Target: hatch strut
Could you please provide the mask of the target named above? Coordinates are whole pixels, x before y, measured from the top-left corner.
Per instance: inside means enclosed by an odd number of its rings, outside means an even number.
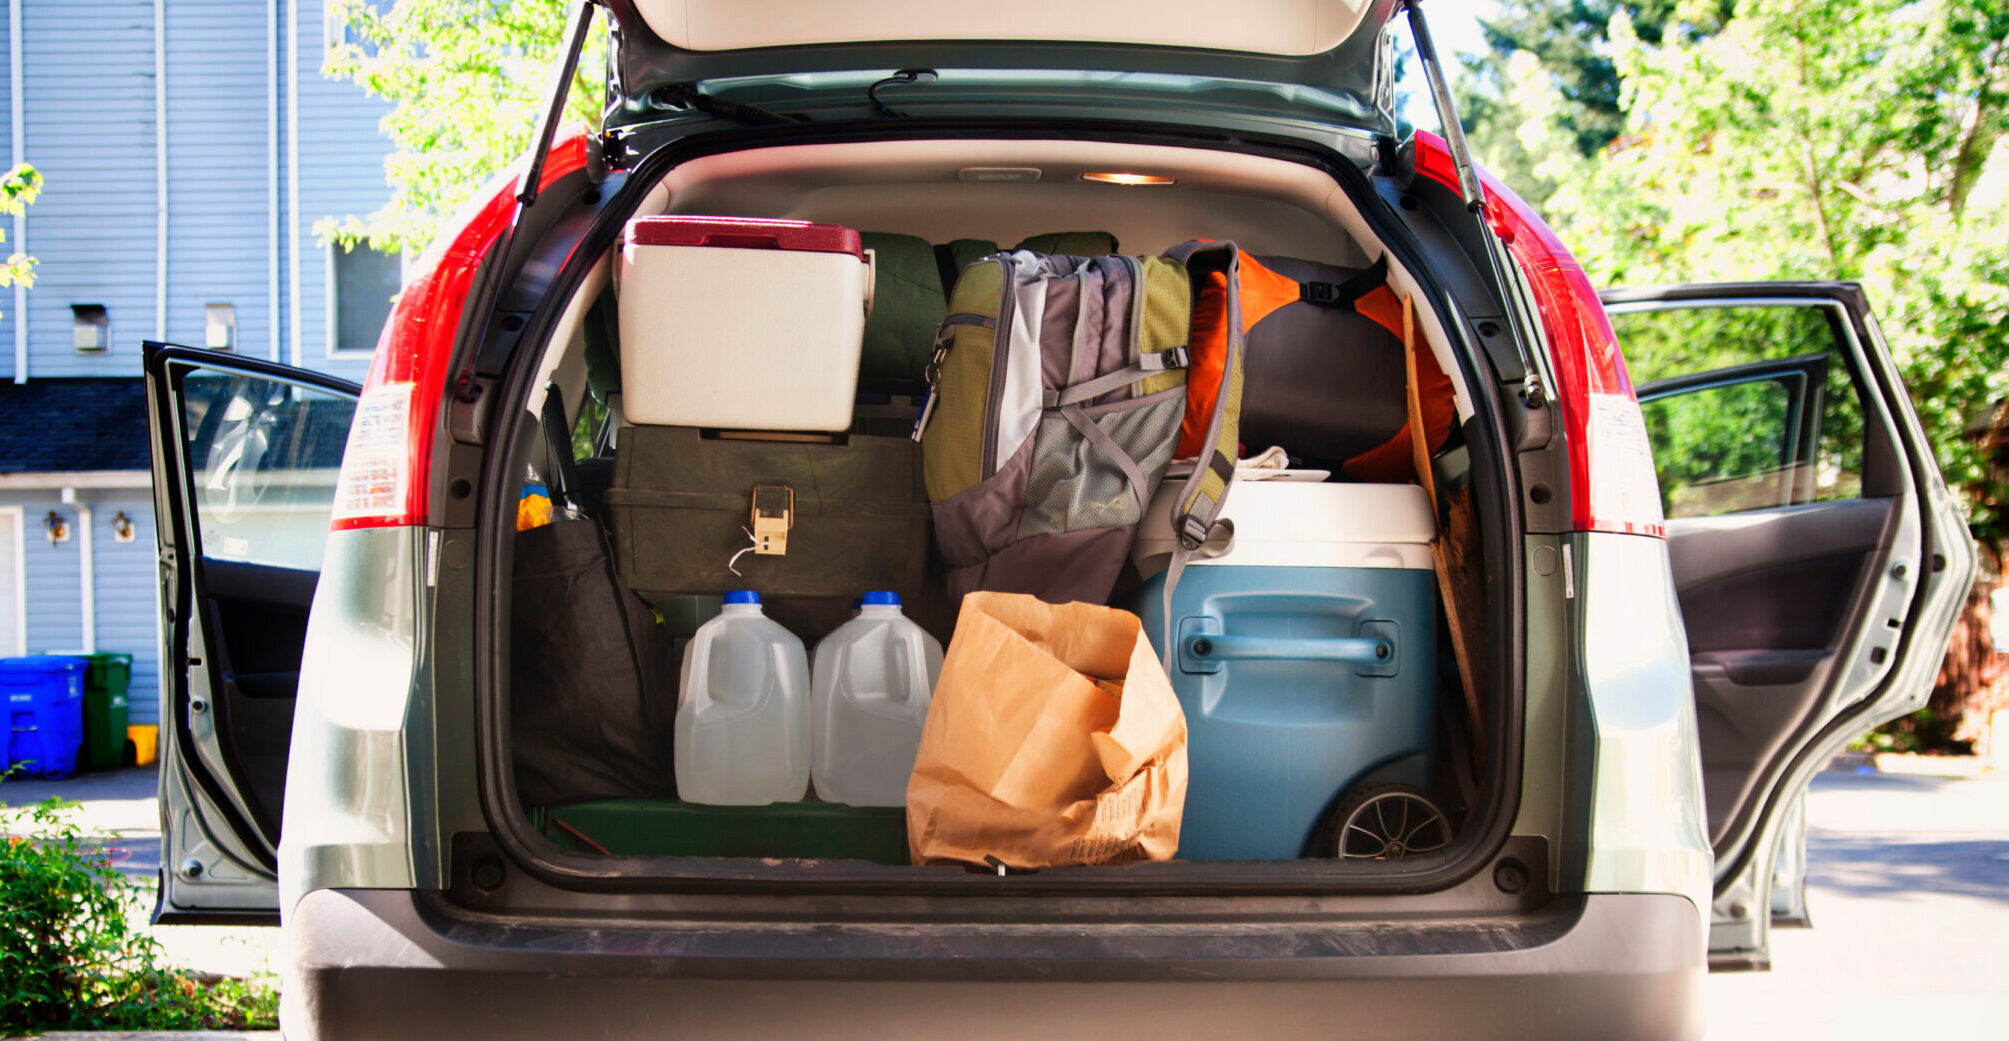
[[[1525,371],[1521,397],[1530,408],[1541,408],[1547,397],[1527,334],[1525,311],[1504,266],[1503,248],[1486,217],[1486,202],[1438,55],[1419,0],[1410,0],[1405,6],[1414,41],[1443,131],[1443,135],[1454,164],[1463,202],[1478,224],[1489,270],[1507,313],[1507,327]]]
[[[517,194],[519,222],[522,211],[533,204],[539,191],[542,172],[558,127],[562,121],[571,81],[577,70],[579,60],[594,14],[594,4],[580,0],[575,5],[566,31],[565,48],[549,89],[546,108],[541,114],[535,131],[526,169]]]
[[[483,310],[481,334],[473,341],[474,356],[456,379],[455,394],[463,402],[473,403],[482,394],[476,375],[494,375],[480,366],[502,290],[501,282],[509,270],[513,249],[526,212],[538,198],[544,166],[563,117],[569,89],[594,17],[594,4],[581,0],[574,4],[564,36],[564,48],[547,92],[546,104],[539,116],[519,180],[514,214],[508,227],[504,230],[497,251],[498,263],[481,298],[473,302]]]

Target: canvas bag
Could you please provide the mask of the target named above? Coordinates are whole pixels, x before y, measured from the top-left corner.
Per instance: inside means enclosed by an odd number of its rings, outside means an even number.
[[[928,372],[931,395],[916,429],[938,547],[951,597],[979,590],[1028,593],[1053,602],[1107,600],[1145,508],[1167,470],[1183,415],[1193,286],[1187,262],[1219,267],[1232,280],[1236,250],[1231,243],[1195,243],[1158,257],[1048,255],[1025,250],[994,255],[967,268],[957,280]],[[1211,530],[1228,482],[1218,466],[1194,472],[1179,500],[1184,529]],[[1238,352],[1215,413],[1215,439],[1233,446],[1240,385]]]
[[[1187,781],[1186,724],[1180,705],[1133,613],[1084,603],[1053,605],[1025,595],[977,593],[965,598],[928,713],[906,797],[909,848],[913,864],[968,864],[1010,869],[1171,859],[1176,854]]]
[[[563,508],[558,518],[515,534],[511,573],[509,646],[510,756],[519,799],[530,807],[599,799],[672,797],[676,777],[669,754],[676,706],[675,679],[667,635],[647,605],[622,582],[610,558],[606,535],[597,519],[580,517],[569,430],[559,392],[551,385],[539,415],[547,447],[553,500]]]
[[[846,602],[867,589],[892,589],[911,599],[921,593],[928,543],[928,503],[920,482],[920,453],[906,436],[851,435],[826,441],[747,440],[707,436],[695,428],[639,425],[624,429],[616,454],[612,484],[603,495],[620,576],[631,588],[652,599],[687,594],[717,595],[733,589],[756,589],[767,597],[831,597]],[[754,498],[764,490],[782,489],[791,507],[782,554],[751,553]]]

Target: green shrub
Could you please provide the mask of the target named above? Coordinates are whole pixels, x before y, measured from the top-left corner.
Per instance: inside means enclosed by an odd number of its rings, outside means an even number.
[[[100,847],[84,836],[71,815],[74,805],[53,798],[25,808],[0,807],[0,1035],[59,1029],[197,1029],[271,1027],[276,1019],[277,991],[268,978],[249,981],[203,979],[168,965],[156,940],[132,923],[142,887],[116,870]]]
[[[1959,723],[1958,715],[1946,715],[1928,707],[1889,722],[1850,745],[1853,750],[1873,752],[1892,752],[1943,755],[1973,755],[1973,741],[1953,738]]]

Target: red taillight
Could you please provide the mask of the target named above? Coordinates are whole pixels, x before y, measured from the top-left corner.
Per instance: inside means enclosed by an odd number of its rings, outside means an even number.
[[[1484,170],[1479,170],[1489,221],[1527,280],[1546,332],[1569,449],[1573,528],[1665,536],[1664,518],[1644,422],[1613,330],[1599,298],[1579,264],[1540,217],[1521,198]],[[1416,135],[1417,172],[1457,191],[1456,167],[1443,139],[1421,130]]]
[[[517,170],[511,170],[493,179],[464,211],[457,226],[441,233],[400,295],[380,339],[352,423],[338,481],[331,525],[334,530],[424,524],[427,515],[428,475],[433,433],[446,392],[455,340],[477,269],[513,219]],[[543,187],[586,166],[587,140],[582,131],[555,144],[539,181]]]

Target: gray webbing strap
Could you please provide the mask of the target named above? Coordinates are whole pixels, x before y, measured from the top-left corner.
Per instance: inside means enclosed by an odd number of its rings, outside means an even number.
[[[1226,280],[1224,296],[1225,351],[1222,380],[1201,448],[1202,455],[1174,501],[1171,520],[1176,543],[1165,574],[1162,609],[1164,615],[1163,656],[1168,675],[1174,663],[1172,602],[1174,592],[1189,559],[1219,557],[1233,547],[1233,522],[1218,517],[1232,483],[1234,460],[1224,457],[1220,448],[1229,411],[1229,389],[1239,389],[1244,345],[1239,266],[1240,250],[1233,242],[1192,240],[1174,248],[1166,255],[1192,270],[1194,257],[1218,253],[1223,259],[1218,262]],[[1204,481],[1211,474],[1220,477],[1222,485],[1219,495],[1210,499],[1202,490]]]
[[[1083,403],[1157,374],[1173,369],[1187,367],[1188,353],[1185,346],[1168,351],[1141,355],[1138,363],[1058,390],[1046,390],[1042,392],[1043,406],[1050,409]]]
[[[1161,613],[1163,630],[1162,663],[1169,677],[1172,673],[1176,656],[1173,642],[1175,622],[1173,615],[1173,593],[1189,561],[1194,558],[1205,559],[1217,558],[1233,548],[1234,526],[1231,519],[1221,519],[1211,527],[1205,540],[1198,549],[1188,549],[1183,541],[1176,542],[1167,565],[1162,592]]]

